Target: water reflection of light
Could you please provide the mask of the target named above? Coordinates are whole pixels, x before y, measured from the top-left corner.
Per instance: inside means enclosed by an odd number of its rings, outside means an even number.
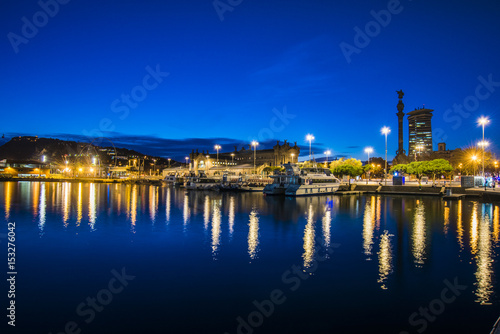
[[[462,206],[462,200],[460,200],[458,201],[457,210],[457,237],[460,247],[460,251],[462,251],[464,247],[463,238],[464,231],[463,228]]]
[[[363,222],[363,240],[364,254],[368,256],[367,260],[371,260],[370,257],[372,254],[373,237],[375,225],[376,200],[374,196],[372,195],[369,203],[368,200],[365,206],[365,212]]]
[[[187,194],[185,194],[184,198],[183,213],[184,229],[185,229],[190,218],[190,211],[189,202],[189,198]]]
[[[130,196],[130,210],[131,232],[134,233],[136,232],[135,229],[137,217],[137,186],[133,184],[131,189]]]
[[[314,258],[315,244],[315,230],[313,213],[313,207],[310,203],[307,216],[307,223],[305,227],[304,234],[304,239],[303,237],[304,242],[303,246],[304,250],[303,256],[304,262],[304,268],[310,267],[312,263]]]
[[[215,260],[217,255],[217,254],[220,243],[221,225],[221,216],[220,203],[214,201],[213,205],[212,216],[212,255]]]
[[[77,221],[76,225],[79,226],[81,222],[83,214],[82,213],[82,183],[79,183],[78,191],[77,210]]]
[[[41,189],[39,197],[39,221],[38,226],[40,231],[39,232],[40,236],[42,236],[44,232],[45,223],[46,219],[46,187],[45,182],[42,182],[41,187]]]
[[[12,182],[5,182],[5,188],[4,192],[5,200],[5,220],[8,221],[9,221],[10,215],[10,210],[12,198]]]
[[[392,271],[392,249],[390,241],[391,234],[390,236],[387,231],[383,231],[385,232],[381,235],[380,242],[380,249],[378,253],[379,265],[379,277],[377,282],[381,284],[381,289],[387,289],[386,282],[389,275]]]
[[[233,233],[234,229],[235,211],[235,204],[234,197],[231,196],[230,198],[229,207],[229,237],[232,238]]]
[[[499,241],[500,225],[500,210],[499,206],[495,206],[493,216],[493,231],[494,241],[497,243]]]
[[[71,182],[67,182],[63,184],[63,223],[64,227],[68,227],[68,222],[70,211],[70,202],[71,186]]]
[[[210,220],[210,199],[208,195],[205,196],[204,207],[204,229],[207,231]]]
[[[97,208],[96,197],[96,187],[94,183],[90,183],[89,188],[89,222],[91,230],[91,231],[95,231],[95,226],[97,214],[96,212]]]
[[[471,254],[474,255],[477,253],[478,241],[478,216],[477,218],[478,212],[478,203],[474,202],[472,215],[471,218],[470,240]]]
[[[449,224],[450,213],[450,209],[449,206],[448,206],[445,201],[444,214],[444,223],[443,229],[445,236],[448,232]]]
[[[32,197],[33,201],[32,208],[33,214],[35,217],[38,213],[39,208],[40,186],[39,182],[33,182],[32,184],[31,182],[32,192],[30,195]]]
[[[166,221],[167,223],[170,221],[171,205],[171,189],[172,188],[168,187],[166,189]]]
[[[149,186],[149,204],[150,218],[153,224],[155,221],[158,208],[158,188],[153,186]]]
[[[330,233],[331,227],[331,219],[332,221],[331,215],[331,211],[329,210],[325,210],[325,213],[322,220],[322,225],[324,240],[324,244],[325,248],[330,246],[331,238],[331,231]]]
[[[249,222],[248,245],[248,249],[249,255],[252,260],[256,258],[257,257],[259,241],[259,221],[258,214],[257,210],[253,209],[250,214],[249,218]]]
[[[412,252],[414,257],[414,261],[418,266],[424,264],[425,256],[425,243],[426,239],[425,220],[425,213],[424,204],[417,200],[417,206],[415,212],[414,219],[412,240],[413,242]]]
[[[493,293],[493,287],[492,278],[493,274],[492,263],[493,263],[492,256],[492,248],[490,228],[491,217],[491,213],[485,212],[486,207],[490,207],[491,205],[483,204],[483,213],[479,224],[478,241],[478,252],[476,257],[477,271],[475,272],[476,282],[475,284],[476,288],[475,294],[477,298],[475,301],[483,305],[491,305],[490,297]]]

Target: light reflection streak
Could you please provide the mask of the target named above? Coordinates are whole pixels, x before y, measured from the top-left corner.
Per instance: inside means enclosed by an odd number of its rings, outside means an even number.
[[[324,240],[324,244],[325,248],[331,247],[330,246],[331,238],[331,219],[332,221],[331,215],[331,211],[329,210],[325,210],[325,212],[324,216],[322,220],[322,225]]]
[[[40,231],[39,232],[40,237],[44,234],[44,230],[46,219],[46,186],[44,181],[41,185],[41,189],[39,198],[39,221],[38,226]]]
[[[414,257],[414,261],[417,267],[421,267],[424,263],[425,257],[425,243],[426,239],[425,220],[425,211],[423,202],[417,201],[417,206],[415,210],[412,239],[413,243],[412,252]]]
[[[495,243],[498,243],[499,239],[500,229],[500,210],[499,206],[495,206],[493,216],[493,234]]]
[[[470,238],[471,255],[475,255],[477,253],[478,241],[478,203],[474,201],[473,207],[473,211],[471,217]]]
[[[67,182],[63,184],[63,224],[65,228],[67,228],[70,211],[70,204],[71,186],[71,182]]]
[[[313,215],[314,213],[312,203],[309,206],[307,217],[307,223],[305,227],[303,240],[304,240],[303,248],[304,250],[303,256],[304,264],[304,268],[309,268],[313,262],[315,249],[315,228],[314,224],[315,224]]]
[[[4,193],[5,199],[5,220],[8,221],[9,221],[10,217],[10,211],[12,200],[12,182],[5,182],[5,189]]]
[[[207,230],[210,222],[210,199],[208,195],[205,196],[204,205],[204,227],[205,231]]]
[[[477,269],[475,273],[476,280],[475,284],[476,288],[475,294],[477,298],[476,301],[482,305],[491,305],[490,297],[493,293],[493,285],[492,280],[493,274],[492,263],[493,265],[491,234],[490,229],[491,215],[486,212],[486,208],[492,206],[489,204],[482,204],[483,208],[483,213],[479,224],[478,239],[478,250],[476,260]]]
[[[167,187],[166,190],[166,222],[168,223],[170,222],[171,206],[171,191],[170,187]]]
[[[234,197],[232,196],[230,197],[229,208],[229,237],[232,238],[234,230],[235,211],[235,204]]]
[[[137,214],[137,187],[134,183],[131,188],[130,197],[130,212],[131,230],[132,234],[136,232],[135,226],[136,228]]]
[[[391,235],[387,231],[383,231],[385,232],[381,235],[380,242],[380,249],[378,253],[379,265],[379,277],[377,282],[381,284],[381,288],[385,290],[387,289],[386,283],[389,275],[392,271],[392,249],[390,241]]]
[[[370,256],[372,255],[373,236],[374,232],[375,225],[376,203],[375,196],[371,196],[369,203],[367,200],[365,207],[365,212],[363,222],[363,242],[364,254],[368,256],[367,260],[371,260]]]
[[[445,201],[444,214],[444,222],[443,231],[445,235],[447,235],[449,226],[450,218],[450,210],[449,206],[448,206]]]
[[[463,237],[464,233],[463,226],[462,207],[463,204],[461,199],[458,201],[457,210],[457,237],[460,247],[460,251],[462,251],[464,247]]]
[[[96,190],[96,186],[94,183],[90,183],[89,188],[89,223],[91,230],[91,231],[95,231],[95,226],[97,215]]]
[[[77,210],[77,221],[76,226],[80,226],[81,221],[83,216],[82,211],[82,183],[79,183],[78,191]]]
[[[150,218],[152,223],[154,224],[156,220],[156,216],[158,208],[158,188],[154,186],[150,186],[149,189],[149,204]]]
[[[185,194],[184,198],[183,213],[184,231],[186,230],[188,222],[189,222],[190,216],[189,198],[187,194]]]
[[[221,213],[220,204],[215,201],[213,202],[212,219],[212,255],[214,260],[218,259],[217,258],[217,253],[220,245],[221,223]]]
[[[258,253],[259,237],[259,222],[258,211],[255,209],[253,209],[250,214],[249,218],[248,247],[248,252],[251,260],[256,259]]]

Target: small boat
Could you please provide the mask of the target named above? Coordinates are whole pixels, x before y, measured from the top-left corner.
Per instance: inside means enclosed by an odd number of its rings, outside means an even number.
[[[282,195],[295,197],[300,196],[322,195],[335,193],[339,189],[341,182],[339,179],[332,175],[328,169],[318,168],[305,168],[300,170],[296,164],[289,163],[284,165],[285,171],[283,172],[278,172],[271,176],[273,179],[273,183],[266,186],[263,191],[265,195]]]
[[[208,177],[204,174],[194,175],[196,174],[190,174],[189,176],[185,177],[184,186],[186,189],[191,190],[210,190],[216,188],[220,183],[220,179],[218,178],[210,178]]]

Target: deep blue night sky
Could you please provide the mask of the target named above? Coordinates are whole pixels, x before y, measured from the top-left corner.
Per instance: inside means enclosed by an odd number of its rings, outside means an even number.
[[[435,149],[443,139],[451,149],[476,144],[482,133],[475,120],[483,114],[492,120],[485,133],[498,153],[500,116],[500,4],[495,1],[458,1],[402,0],[399,5],[394,1],[308,1],[219,0],[219,14],[212,0],[174,1],[85,1],[73,0],[59,6],[57,13],[44,22],[37,1],[2,1],[0,15],[2,70],[0,110],[1,114],[0,132],[9,137],[19,134],[82,139],[102,134],[120,144],[131,144],[147,153],[179,157],[197,148],[213,150],[213,143],[221,144],[224,151],[233,150],[233,143],[246,143],[255,138],[268,147],[277,140],[286,139],[307,147],[306,133],[314,133],[316,157],[328,147],[334,154],[365,159],[364,147],[373,145],[376,157],[384,154],[384,139],[379,130],[385,124],[393,129],[389,139],[389,157],[394,156],[397,146],[396,90],[404,89],[405,113],[424,105],[435,110],[433,121]],[[371,11],[378,12],[389,8],[393,12],[388,23],[374,25]],[[23,16],[32,24],[34,15],[39,25],[37,34],[25,28],[28,38],[23,37]],[[356,26],[364,32],[367,24],[371,38],[355,42]],[[358,48],[346,59],[340,44]],[[405,147],[407,151],[408,126],[405,120]],[[132,93],[138,101],[121,99]],[[157,70],[156,79],[146,75]],[[461,112],[453,105],[465,105]],[[480,80],[490,81],[486,88]]]

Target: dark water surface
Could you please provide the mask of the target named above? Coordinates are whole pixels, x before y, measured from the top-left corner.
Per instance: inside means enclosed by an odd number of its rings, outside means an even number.
[[[0,182],[0,244],[3,261],[3,278],[7,275],[7,222],[16,223],[16,328],[8,327],[6,315],[1,327],[17,333],[346,333],[488,333],[500,312],[498,276],[499,272],[500,204],[466,200],[449,202],[434,197],[328,196],[293,199],[266,197],[259,193],[221,194],[206,192],[187,192],[176,188],[132,185],[110,185],[86,183]],[[8,284],[2,279],[2,308],[6,314]]]

